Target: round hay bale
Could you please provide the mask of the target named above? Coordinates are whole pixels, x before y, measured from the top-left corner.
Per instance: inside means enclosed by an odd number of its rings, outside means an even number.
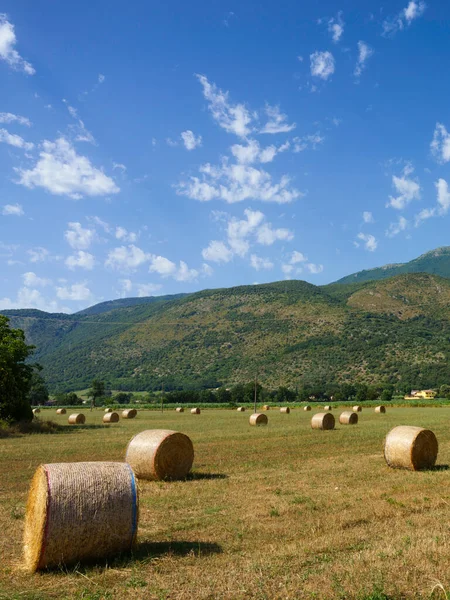
[[[335,425],[335,416],[328,412],[326,413],[318,413],[313,416],[311,420],[311,426],[313,429],[330,430],[334,429]]]
[[[330,411],[332,410],[332,406],[330,405],[325,405],[323,408],[324,411]]]
[[[267,425],[268,423],[268,418],[265,414],[261,413],[255,413],[250,416],[250,417],[249,421],[250,425]]]
[[[184,411],[184,408],[182,407],[177,407],[176,410],[176,412],[181,413],[185,412]]]
[[[307,405],[308,406],[304,406],[303,410],[307,412],[307,411],[311,411],[311,406]]]
[[[34,408],[32,411],[34,415],[39,414],[41,412],[40,409],[41,408]]]
[[[191,469],[194,458],[194,449],[190,438],[185,434],[169,430],[146,430],[133,437],[127,447],[125,459],[130,465],[138,478],[153,480],[175,480],[185,478]]]
[[[281,407],[280,409],[280,413],[289,414],[290,412],[290,407]]]
[[[237,408],[238,413],[239,412],[245,412],[245,407],[241,407],[243,406]]]
[[[101,558],[131,549],[136,537],[138,518],[138,497],[134,474],[130,466],[126,463],[104,462],[83,462],[79,463],[60,463],[39,465],[31,482],[26,512],[24,535],[24,559],[27,570],[33,572],[48,567],[81,562],[88,559]]]
[[[438,442],[435,435],[432,431],[420,427],[408,426],[397,426],[392,429],[385,438],[384,447],[384,454],[386,462],[390,467],[407,469],[416,471],[431,468],[435,465],[438,452]]]
[[[64,408],[60,408],[56,410],[56,414],[66,414],[66,409]]]
[[[131,419],[135,418],[137,414],[137,410],[135,409],[126,409],[122,411],[122,418],[127,419]]]
[[[103,423],[115,423],[119,422],[119,414],[115,412],[110,412],[112,413],[106,413],[103,417]]]
[[[192,413],[190,414],[200,414],[201,412],[199,408],[197,406],[196,408],[192,408],[190,412]]]
[[[353,406],[353,412],[357,413],[358,412],[362,412],[362,407],[359,405],[355,405],[357,406]]]
[[[386,409],[385,406],[381,405],[375,408],[375,413],[380,413],[384,414],[386,413]]]
[[[84,424],[85,422],[85,415],[81,413],[74,413],[76,414],[71,414],[68,419],[68,423],[71,424]]]
[[[112,408],[108,408],[110,407],[104,409],[105,414],[106,413],[110,413],[112,412]]]
[[[263,405],[262,410],[266,411],[270,410],[270,406],[268,405]]]
[[[340,424],[348,424],[352,425],[358,423],[358,414],[355,412],[349,411],[345,411],[340,415],[339,420]]]

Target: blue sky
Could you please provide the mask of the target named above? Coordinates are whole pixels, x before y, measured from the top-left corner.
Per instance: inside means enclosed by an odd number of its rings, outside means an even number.
[[[324,1],[319,3],[261,0],[257,2],[107,2],[66,3],[0,0],[0,256],[1,272],[0,309],[33,307],[53,311],[75,311],[103,300],[119,297],[167,294],[293,278],[324,284],[361,269],[410,260],[434,247],[449,245],[450,181],[450,82],[445,70],[450,61],[450,7],[446,3],[403,0],[388,2]]]

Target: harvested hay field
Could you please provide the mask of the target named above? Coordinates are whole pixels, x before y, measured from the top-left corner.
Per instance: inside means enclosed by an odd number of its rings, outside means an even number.
[[[310,427],[311,414],[302,410],[294,411],[289,418],[273,409],[268,427],[249,427],[248,420],[234,410],[202,410],[202,419],[185,419],[180,427],[180,416],[174,410],[162,413],[140,410],[138,419],[121,421],[112,428],[102,425],[103,410],[89,412],[86,425],[77,428],[67,424],[67,415],[55,416],[55,411],[42,409],[40,419],[54,419],[64,430],[55,434],[17,435],[0,440],[0,555],[0,600],[83,599],[130,599],[200,600],[299,599],[401,600],[417,598],[444,599],[443,589],[431,590],[438,580],[448,595],[450,588],[450,542],[448,524],[450,497],[450,437],[448,426],[450,408],[389,408],[383,419],[372,410],[364,410],[356,428],[336,424],[336,429],[323,435]],[[128,441],[146,428],[180,430],[191,438],[196,454],[193,472],[185,482],[140,481],[140,520],[137,545],[133,553],[97,560],[93,563],[30,575],[22,569],[22,542],[26,501],[31,479],[39,464],[75,461],[122,461]],[[439,440],[438,466],[433,470],[417,472],[388,468],[383,455],[383,439],[397,425],[420,426],[433,431]]]

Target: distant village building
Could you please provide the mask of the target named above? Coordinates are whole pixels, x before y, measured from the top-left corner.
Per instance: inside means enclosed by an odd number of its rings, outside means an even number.
[[[437,393],[436,391],[429,389],[427,390],[412,390],[410,394],[411,395],[405,395],[404,398],[405,400],[426,399],[433,399],[436,397]]]

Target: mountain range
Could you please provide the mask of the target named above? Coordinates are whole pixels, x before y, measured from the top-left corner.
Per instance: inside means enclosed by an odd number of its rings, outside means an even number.
[[[408,263],[360,272],[325,286],[317,286],[296,280],[203,291],[187,295],[120,299],[102,303],[74,314],[52,314],[33,309],[1,311],[11,319],[11,325],[24,330],[28,342],[36,347],[33,359],[44,367],[42,372],[52,391],[66,391],[86,388],[94,378],[104,379],[113,389],[142,390],[213,387],[252,380],[256,376],[267,387],[313,385],[323,385],[334,382],[394,383],[412,387],[428,387],[450,382],[450,247],[434,250]]]

